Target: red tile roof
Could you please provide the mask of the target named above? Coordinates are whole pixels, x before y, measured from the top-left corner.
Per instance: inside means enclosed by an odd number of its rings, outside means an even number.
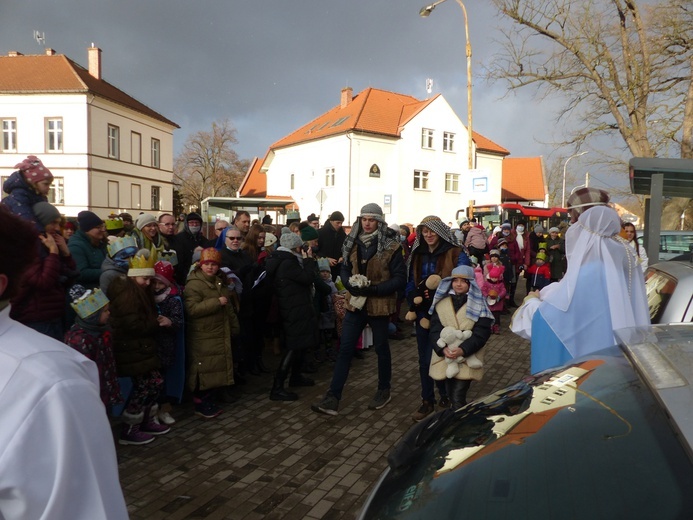
[[[502,164],[502,179],[501,200],[504,202],[515,202],[544,200],[546,194],[544,181],[543,168],[543,160],[541,156],[540,157],[518,158],[504,157]]]
[[[258,157],[254,157],[242,182],[239,189],[239,197],[267,197],[267,178],[266,174],[260,171],[261,167],[265,160],[260,161]]]
[[[483,151],[506,156],[510,154],[508,150],[487,138],[475,131],[472,132],[473,141],[476,143],[477,151]]]
[[[104,80],[99,80],[92,76],[88,70],[63,55],[56,55],[30,55],[4,56],[0,57],[0,94],[24,94],[91,93],[141,113],[152,118],[177,128],[181,127]]]
[[[292,133],[271,145],[272,149],[279,148],[352,131],[360,131],[396,137],[400,135],[401,125],[405,116],[408,120],[430,102],[422,102],[412,97],[372,88],[368,88],[356,95],[352,99],[345,107],[338,105]]]
[[[422,101],[410,96],[372,88],[368,88],[356,95],[345,107],[339,104],[287,136],[272,144],[270,148],[275,149],[349,132],[356,131],[395,137],[399,137],[404,125],[436,99],[439,95]],[[478,149],[506,155],[510,152],[480,134],[473,132]]]

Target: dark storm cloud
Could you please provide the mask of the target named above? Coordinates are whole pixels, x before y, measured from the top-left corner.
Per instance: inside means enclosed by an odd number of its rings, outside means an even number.
[[[86,49],[92,42],[103,50],[103,78],[182,126],[175,134],[176,151],[191,133],[209,128],[212,121],[229,118],[238,130],[238,153],[245,158],[264,154],[270,144],[339,103],[340,89],[350,85],[356,93],[370,86],[424,98],[426,77],[434,79],[434,93],[442,93],[465,124],[466,120],[466,73],[462,9],[452,0],[440,6],[425,20],[417,15],[422,4],[417,0],[245,0],[202,0],[195,2],[176,0],[60,0],[11,1],[1,7],[0,54],[14,49],[26,54],[40,54],[46,45],[86,66]],[[528,93],[499,99],[505,92],[505,85],[488,85],[481,78],[482,66],[495,52],[492,36],[497,20],[491,7],[481,2],[467,2],[473,51],[474,103],[474,129],[511,151],[513,156],[546,155],[552,150],[534,140],[550,141],[552,120],[551,103],[536,103]],[[45,46],[33,41],[33,30],[46,32]]]

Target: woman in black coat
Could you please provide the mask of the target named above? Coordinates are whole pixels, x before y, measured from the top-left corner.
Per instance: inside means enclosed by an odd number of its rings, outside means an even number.
[[[344,219],[343,213],[335,211],[318,231],[318,256],[327,258],[330,263],[330,267],[333,281],[335,281],[340,272],[341,264],[343,260],[341,256],[343,244],[346,238],[346,234],[342,226]]]
[[[279,248],[267,258],[266,272],[273,284],[278,303],[282,332],[281,336],[284,352],[275,376],[274,382],[270,395],[270,400],[291,401],[298,399],[298,394],[285,390],[284,383],[290,369],[291,375],[288,386],[313,386],[314,381],[301,375],[300,370],[306,349],[316,347],[318,343],[318,328],[317,317],[313,301],[312,288],[316,270],[316,264],[310,248],[302,249],[303,242],[299,236],[293,233],[282,234]]]

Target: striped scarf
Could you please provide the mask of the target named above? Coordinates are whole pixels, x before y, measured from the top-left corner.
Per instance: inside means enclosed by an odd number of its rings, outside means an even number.
[[[386,223],[378,221],[378,224],[374,239],[377,239],[377,254],[387,249],[393,242],[400,244],[398,233],[388,227]],[[360,236],[364,234],[361,227],[360,219],[357,219],[350,232],[346,237],[343,245],[342,254],[343,259],[347,259],[357,240]]]
[[[482,294],[481,290],[474,279],[467,279],[470,285],[467,295],[467,303],[466,314],[468,318],[475,322],[482,317],[494,319],[493,313],[489,309],[485,299]],[[451,276],[443,279],[437,289],[431,306],[428,314],[432,314],[438,302],[449,295],[455,293],[452,289],[452,280],[455,278]]]
[[[422,231],[424,227],[428,228],[439,236],[443,240],[455,247],[459,247],[469,256],[470,256],[465,246],[459,243],[459,241],[456,236],[448,226],[442,222],[440,218],[436,216],[426,216],[416,228],[416,237],[411,250],[412,253],[407,260],[407,270],[409,271],[414,254],[420,246],[423,247],[428,247],[422,237]]]

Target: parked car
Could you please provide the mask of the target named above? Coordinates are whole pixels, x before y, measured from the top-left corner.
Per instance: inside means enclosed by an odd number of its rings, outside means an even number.
[[[662,325],[616,331],[620,344],[562,366],[536,374],[458,409],[441,412],[414,426],[388,456],[389,466],[373,489],[360,514],[360,519],[492,519],[581,518],[674,519],[693,518],[693,426],[690,410],[693,399],[693,324]]]
[[[652,323],[670,323],[689,322],[693,321],[693,263],[684,261],[666,261],[649,266],[645,274],[648,303]]]
[[[690,253],[693,243],[693,231],[662,230],[660,233],[660,238],[659,261],[671,260],[680,255]],[[643,238],[643,231],[637,231],[637,239],[640,245],[644,247]],[[650,259],[651,264],[654,261]]]

